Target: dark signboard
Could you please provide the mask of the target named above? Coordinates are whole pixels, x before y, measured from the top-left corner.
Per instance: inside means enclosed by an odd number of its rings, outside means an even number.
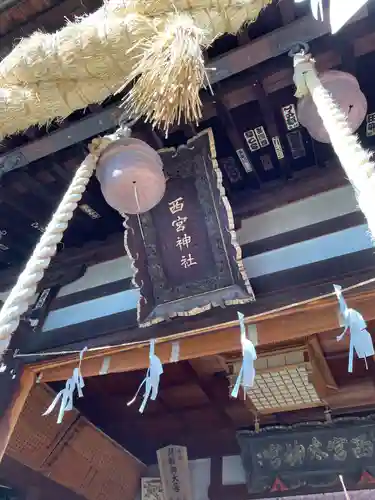
[[[61,287],[57,285],[50,288],[43,289],[38,295],[34,303],[23,316],[22,319],[28,323],[34,332],[37,331],[41,331],[50,309],[51,304],[56,297]]]
[[[375,478],[375,415],[363,418],[343,418],[330,423],[308,423],[287,427],[277,427],[267,428],[258,433],[250,431],[239,431],[237,435],[240,446],[243,465],[246,473],[249,494],[263,496],[267,493],[275,493],[279,491],[287,491],[293,494],[324,491],[324,488],[334,489],[336,485],[340,491],[340,474],[344,477],[347,487],[355,487],[365,479]]]
[[[240,249],[236,243],[231,210],[222,186],[220,173],[215,157],[215,151],[212,130],[207,130],[194,138],[185,146],[161,151],[165,174],[168,180],[164,198],[154,209],[138,217],[132,216],[128,218],[126,244],[128,252],[133,259],[136,270],[135,281],[140,288],[141,294],[139,305],[139,323],[145,326],[180,315],[192,315],[207,310],[213,306],[222,306],[247,302],[255,299],[242,265]]]

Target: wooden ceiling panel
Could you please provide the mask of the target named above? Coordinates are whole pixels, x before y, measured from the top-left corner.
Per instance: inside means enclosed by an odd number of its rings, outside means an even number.
[[[52,32],[62,27],[65,23],[66,19],[73,20],[75,16],[79,16],[94,10],[101,5],[101,0],[86,0],[83,2],[76,0],[15,0],[12,7],[6,11],[0,12],[0,36],[2,36],[0,44],[0,59],[9,53],[15,42],[39,30],[43,31]]]
[[[161,381],[161,388],[176,387],[185,384],[187,379],[186,374],[186,362],[181,362],[177,363],[172,363],[165,366],[165,373],[168,373],[167,377],[163,377]]]
[[[240,428],[252,426],[254,422],[254,416],[246,406],[243,401],[236,401],[236,404],[230,404],[224,409],[232,421],[235,427]]]
[[[350,346],[350,336],[348,332],[341,341],[337,341],[337,337],[342,334],[344,328],[338,328],[338,329],[323,333],[319,334],[319,340],[324,353],[328,359],[332,358],[337,357],[341,354],[341,357],[347,357],[349,352]],[[372,336],[373,340],[375,340],[375,321],[369,321],[367,325],[368,330]]]
[[[349,335],[346,335],[339,343],[336,338],[342,333],[342,329],[338,329],[333,331],[323,333],[319,335],[320,344],[325,354],[329,355],[330,354],[349,352],[350,340]]]
[[[189,425],[192,431],[199,433],[212,430],[213,429],[218,429],[222,428],[226,426],[218,413],[215,408],[211,405],[207,405],[204,409],[199,409],[187,411],[186,418],[189,422]]]
[[[16,492],[21,494],[21,498],[32,500],[51,500],[52,497],[55,500],[82,500],[82,497],[76,494],[72,491],[45,477],[6,455],[1,460],[0,471],[1,484],[8,485],[14,488]]]
[[[129,377],[125,377],[123,373],[117,373],[110,377],[105,376],[97,377],[88,377],[85,382],[87,390],[94,394],[105,394],[109,397],[125,397],[137,389],[137,387],[142,381],[144,377],[144,373],[141,370],[136,372],[131,372]]]
[[[358,411],[366,409],[373,410],[375,405],[375,386],[373,380],[366,379],[362,378],[360,381],[356,380],[352,380],[338,391],[326,397],[326,401],[330,408],[335,409],[340,408],[341,413],[345,408],[349,412],[353,412],[354,407]]]
[[[353,372],[351,373],[348,372],[348,352],[343,352],[341,356],[340,354],[336,357],[328,358],[327,361],[330,369],[339,386],[342,387],[348,384],[362,380],[368,379],[372,376],[371,373],[366,366],[365,360],[359,359],[355,356],[353,362]],[[367,366],[370,364],[367,362]]]
[[[190,364],[197,373],[198,377],[209,377],[215,374],[220,373],[225,373],[229,370],[225,358],[222,356],[211,356],[209,357],[205,357],[197,359],[190,361]]]
[[[163,440],[168,441],[168,437],[175,436],[185,431],[185,427],[184,420],[175,415],[171,414],[164,414],[161,416],[151,418],[146,417],[143,422],[140,422],[139,426],[143,433],[149,436],[154,439]],[[142,420],[142,414],[138,417]]]
[[[161,393],[163,398],[168,404],[170,407],[178,409],[183,408],[190,406],[206,405],[209,401],[206,395],[202,389],[196,384],[191,384],[187,383],[182,386],[171,387],[162,389]]]

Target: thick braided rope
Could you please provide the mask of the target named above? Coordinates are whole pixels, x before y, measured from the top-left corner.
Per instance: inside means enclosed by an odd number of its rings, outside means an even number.
[[[132,101],[136,102],[139,95],[143,95],[148,82],[157,99],[150,99],[147,92],[145,98],[147,109],[152,111],[156,101],[165,117],[170,109],[189,110],[191,102],[200,109],[199,90],[207,77],[204,73],[202,50],[210,45],[219,36],[227,32],[237,33],[245,23],[254,21],[258,15],[273,0],[172,0],[108,0],[95,12],[85,17],[78,18],[53,34],[38,32],[23,40],[0,62],[0,138],[25,130],[32,125],[46,125],[56,118],[64,119],[76,110],[84,108],[93,103],[99,103],[120,89],[134,75],[136,88],[139,74],[146,73],[140,85],[140,93],[133,94]],[[177,28],[179,19],[190,19],[191,29],[184,22]],[[181,89],[190,88],[189,92],[174,92],[171,85]],[[176,73],[184,81],[180,86],[175,77]]]
[[[296,96],[301,97],[309,91],[330,138],[334,150],[346,174],[354,189],[359,207],[366,218],[372,239],[375,240],[375,164],[371,160],[370,153],[363,149],[359,142],[357,135],[352,133],[348,123],[347,117],[321,83],[314,66],[314,61],[308,56],[295,56],[295,81],[297,88]]]
[[[84,192],[91,177],[95,170],[97,161],[101,151],[112,141],[108,137],[92,141],[91,152],[78,168],[70,185],[30,258],[5,302],[0,312],[0,359],[7,348],[13,334],[17,328],[21,317],[27,310],[31,300],[35,294],[39,283],[42,279],[51,259],[56,253],[58,244],[62,239],[65,231]]]

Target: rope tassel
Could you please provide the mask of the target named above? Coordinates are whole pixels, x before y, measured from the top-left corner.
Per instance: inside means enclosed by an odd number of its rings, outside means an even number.
[[[74,368],[72,376],[66,382],[65,388],[60,391],[53,400],[51,404],[43,414],[45,416],[51,414],[61,399],[60,409],[57,420],[57,424],[61,424],[63,419],[64,413],[73,409],[73,403],[74,393],[76,389],[79,398],[83,397],[83,389],[85,385],[83,377],[81,373],[81,365],[83,356],[87,349],[87,346],[80,352],[79,359],[79,363],[78,367]]]
[[[134,68],[119,91],[126,87],[134,80],[134,84],[123,103],[127,114],[136,118],[145,117],[145,121],[164,129],[166,133],[172,124],[179,124],[184,120],[188,122],[198,122],[201,117],[201,106],[200,91],[207,79],[202,48],[207,41],[206,36],[206,30],[197,26],[192,17],[186,14],[177,12],[170,15],[160,31],[156,30],[155,35],[139,41],[137,48],[141,47],[142,51],[136,58]]]
[[[365,359],[366,365],[367,366],[366,358],[375,354],[372,339],[370,333],[366,330],[367,325],[362,315],[357,311],[348,307],[342,293],[342,287],[334,284],[334,288],[339,304],[341,317],[342,317],[344,329],[343,333],[337,337],[337,341],[341,341],[348,330],[350,334],[350,342],[348,368],[348,372],[352,374],[353,368],[353,364],[354,350],[357,354],[358,358]]]
[[[244,314],[237,312],[240,325],[241,333],[241,342],[243,359],[240,371],[238,376],[234,387],[231,394],[232,397],[237,398],[240,386],[242,386],[245,394],[247,390],[253,386],[255,377],[255,371],[254,362],[257,358],[256,351],[254,345],[251,340],[247,338],[246,331],[246,327],[244,321]]]
[[[156,399],[159,389],[160,377],[163,372],[163,368],[162,364],[160,360],[155,354],[155,341],[154,339],[150,341],[150,352],[149,354],[150,364],[146,374],[145,378],[140,385],[133,399],[126,404],[129,406],[134,403],[143,385],[145,385],[145,393],[143,397],[143,400],[139,409],[139,413],[143,413],[149,398],[154,401]]]

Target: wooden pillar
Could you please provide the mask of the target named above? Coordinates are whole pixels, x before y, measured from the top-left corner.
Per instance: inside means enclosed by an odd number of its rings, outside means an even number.
[[[216,457],[211,457],[210,485],[209,489],[208,494],[209,499],[212,500],[216,499],[221,492],[222,488],[222,475],[223,461],[222,457]]]
[[[13,357],[13,352],[9,351],[5,356],[3,360],[3,366],[4,370],[0,374],[0,462],[3,457],[13,431],[31,389],[34,383],[35,378],[35,374],[24,367],[23,363]]]

